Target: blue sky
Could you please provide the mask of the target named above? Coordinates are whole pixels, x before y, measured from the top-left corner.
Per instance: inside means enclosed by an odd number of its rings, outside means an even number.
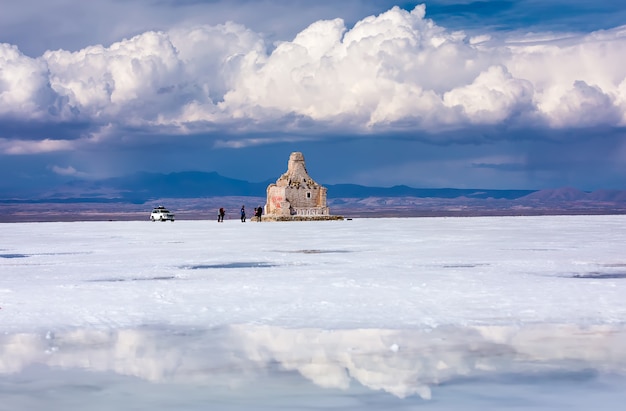
[[[290,151],[303,151],[311,176],[322,184],[349,183],[382,186],[539,189],[571,186],[586,190],[626,188],[626,13],[619,2],[605,0],[435,1],[421,2],[364,1],[192,0],[47,0],[0,1],[0,172],[0,198],[74,179],[98,179],[138,172],[216,171],[225,176],[253,181],[276,179],[285,169]]]

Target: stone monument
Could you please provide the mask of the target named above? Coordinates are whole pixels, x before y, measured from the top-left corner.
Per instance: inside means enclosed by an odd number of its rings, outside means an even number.
[[[309,176],[305,166],[304,155],[300,152],[292,152],[288,164],[288,169],[274,184],[270,184],[267,189],[267,199],[262,220],[275,221],[297,221],[320,220],[343,220],[342,216],[332,216],[327,205],[327,189],[317,183]]]

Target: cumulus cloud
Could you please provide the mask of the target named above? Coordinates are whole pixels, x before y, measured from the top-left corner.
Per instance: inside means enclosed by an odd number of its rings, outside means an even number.
[[[235,23],[175,28],[167,31],[151,31],[105,46],[95,45],[73,52],[64,50],[48,51],[38,58],[25,57],[16,46],[0,43],[0,118],[58,122],[87,122],[128,127],[165,127],[168,133],[208,133],[217,129],[235,134],[245,131],[285,131],[296,134],[314,123],[340,133],[370,133],[403,128],[437,135],[438,131],[512,123],[555,129],[603,126],[618,127],[626,125],[626,67],[619,61],[626,52],[626,27],[583,35],[503,38],[488,32],[470,37],[462,32],[448,30],[427,17],[424,4],[409,11],[395,7],[377,16],[368,16],[349,28],[342,19],[316,21],[291,40],[269,45],[261,35]],[[32,152],[54,146],[46,141],[3,149],[4,153]]]
[[[458,107],[462,112],[468,122],[478,124],[495,124],[505,121],[517,113],[532,109],[533,87],[529,81],[515,78],[503,66],[493,66],[478,75],[474,81],[469,85],[456,88],[444,94],[443,99],[445,106],[453,108]]]
[[[41,118],[55,113],[54,107],[55,93],[49,88],[47,67],[44,61],[30,58],[22,54],[16,46],[0,43],[0,117],[7,117],[16,116],[27,120]]]
[[[538,112],[551,126],[556,128],[583,127],[592,125],[621,126],[626,124],[623,114],[626,110],[624,90],[622,85],[626,77],[626,71],[619,61],[626,52],[626,26],[579,36],[515,39],[511,39],[508,45],[511,51],[511,56],[505,63],[514,77],[530,80],[535,92],[534,104]]]

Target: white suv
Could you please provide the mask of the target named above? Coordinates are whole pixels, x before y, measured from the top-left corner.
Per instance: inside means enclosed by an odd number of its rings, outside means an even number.
[[[169,220],[173,222],[174,220],[175,222],[175,215],[169,211],[169,210],[162,206],[157,206],[159,207],[154,208],[151,213],[150,218],[151,221],[165,221]]]

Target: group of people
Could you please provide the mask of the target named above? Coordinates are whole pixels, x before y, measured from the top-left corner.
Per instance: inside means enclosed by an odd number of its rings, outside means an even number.
[[[257,220],[259,223],[261,220],[263,211],[263,207],[259,206],[254,208],[254,216]],[[223,222],[226,213],[224,208],[220,208],[218,212],[218,217],[217,221],[219,222]],[[245,207],[243,204],[240,210],[240,216],[241,222],[246,222],[246,212]]]

